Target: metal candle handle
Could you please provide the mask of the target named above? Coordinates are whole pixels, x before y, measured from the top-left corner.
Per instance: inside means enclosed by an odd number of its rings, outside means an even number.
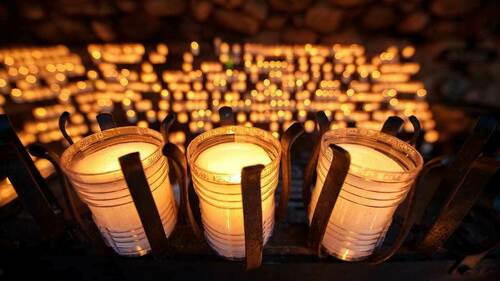
[[[325,179],[324,186],[319,196],[318,201],[311,220],[308,236],[308,243],[310,247],[320,255],[321,253],[321,244],[325,234],[329,220],[349,169],[350,163],[350,156],[348,152],[335,144],[331,144],[330,148],[333,154],[331,164]],[[377,264],[383,262],[392,256],[401,246],[409,232],[415,220],[412,215],[415,211],[414,204],[415,194],[414,187],[412,186],[406,199],[409,202],[405,214],[403,224],[394,243],[389,247],[380,252],[373,253],[365,262],[373,264]],[[308,207],[310,200],[310,187],[313,182],[314,169],[318,160],[321,141],[322,136],[328,129],[329,122],[324,113],[319,112],[316,118],[319,131],[311,157],[306,168],[303,187],[304,203]],[[395,136],[399,135],[402,129],[404,122],[401,118],[394,116],[387,119],[382,128],[382,132]],[[416,117],[412,116],[411,121],[414,127],[414,132],[409,142],[413,144],[420,134],[420,125]]]

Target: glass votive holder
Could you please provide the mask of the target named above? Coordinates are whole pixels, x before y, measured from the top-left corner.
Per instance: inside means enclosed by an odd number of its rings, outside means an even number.
[[[118,158],[130,153],[139,152],[142,166],[167,237],[173,232],[177,219],[177,211],[173,191],[169,179],[169,168],[167,159],[162,155],[163,138],[160,133],[147,128],[131,127],[116,127],[88,136],[75,143],[65,150],[61,158],[61,165],[82,201],[86,203],[91,211],[93,219],[100,231],[106,244],[115,250],[119,255],[128,256],[139,256],[147,254],[151,249],[140,218],[121,169]]]
[[[340,259],[350,261],[362,260],[370,256],[383,241],[386,233],[392,221],[393,215],[399,205],[406,197],[423,165],[423,159],[416,149],[409,144],[393,136],[374,130],[358,128],[343,128],[326,132],[322,138],[316,171],[317,175],[316,184],[312,192],[308,213],[309,221],[311,223],[316,206],[332,161],[333,153],[329,146],[334,143],[350,153],[350,164],[349,169],[328,222],[327,228],[322,241],[323,248],[330,254]]]
[[[244,218],[241,185],[241,170],[245,167],[260,164],[264,165],[261,175],[261,192],[263,241],[264,245],[272,233],[274,225],[275,193],[278,184],[281,149],[280,143],[269,132],[256,128],[230,125],[210,130],[196,137],[188,146],[187,155],[195,190],[199,198],[201,214],[206,238],[209,244],[219,255],[231,259],[241,259],[245,257],[245,241]]]

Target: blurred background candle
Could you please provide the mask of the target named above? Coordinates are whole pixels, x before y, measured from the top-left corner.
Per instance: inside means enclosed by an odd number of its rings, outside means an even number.
[[[200,206],[206,238],[211,247],[219,254],[225,257],[237,259],[245,257],[245,238],[241,188],[241,171],[244,167],[260,164],[266,165],[261,175],[262,217],[264,243],[266,243],[272,232],[274,224],[274,213],[275,203],[274,196],[278,181],[279,173],[279,164],[281,151],[279,142],[269,133],[260,129],[236,126],[227,126],[208,131],[194,139],[188,147],[188,160],[191,170],[195,189],[200,199]]]
[[[143,167],[157,208],[161,218],[166,236],[170,235],[176,223],[176,207],[173,193],[168,176],[168,162],[161,152],[163,141],[160,133],[146,128],[130,127],[120,127],[94,134],[85,138],[69,147],[63,154],[61,160],[62,166],[80,197],[89,207],[93,215],[93,219],[100,230],[107,245],[111,247],[120,255],[133,256],[144,255],[150,251],[150,246],[146,236],[140,219],[121,170],[118,158],[124,155],[134,152],[139,152]]]
[[[332,160],[332,152],[328,145],[335,143],[349,152],[351,159],[349,170],[330,218],[322,244],[330,254],[344,260],[361,260],[372,254],[375,248],[383,242],[386,233],[392,221],[393,215],[398,206],[405,198],[422,166],[423,160],[419,153],[410,145],[392,136],[373,130],[348,128],[328,131],[322,138],[320,154],[317,166],[317,179],[309,208],[309,222],[311,220],[328,171]]]

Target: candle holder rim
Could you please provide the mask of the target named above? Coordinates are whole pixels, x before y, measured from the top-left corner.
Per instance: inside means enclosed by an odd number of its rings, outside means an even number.
[[[343,143],[347,144],[350,142],[337,142],[333,141],[327,142],[324,140],[339,132],[349,136],[349,132],[355,132],[358,137],[366,139],[376,137],[376,141],[391,145],[382,139],[386,139],[397,144],[406,149],[410,150],[413,154],[417,156],[415,160],[415,168],[401,172],[394,172],[378,169],[366,168],[356,164],[350,163],[351,167],[355,167],[359,171],[374,173],[381,173],[395,177],[398,176],[405,178],[415,176],[419,173],[423,166],[424,161],[421,155],[416,148],[394,136],[376,130],[363,128],[337,128],[339,129],[328,130],[321,138],[321,151],[326,151],[328,144],[332,143],[339,144]],[[354,172],[353,173],[350,167],[349,172],[350,175],[366,178]],[[363,146],[367,145],[359,144]],[[332,160],[327,157],[328,160]]]
[[[78,176],[98,176],[102,175],[113,174],[121,171],[121,168],[116,169],[114,170],[97,173],[85,173],[77,172],[71,169],[71,165],[67,165],[71,162],[71,158],[77,153],[83,151],[80,149],[76,148],[83,145],[81,144],[85,142],[94,142],[101,141],[116,134],[116,131],[125,130],[133,130],[138,132],[142,131],[150,133],[156,138],[162,142],[162,144],[155,149],[152,153],[142,159],[141,162],[146,162],[154,157],[155,155],[159,154],[162,156],[163,138],[161,134],[155,130],[149,128],[145,128],[134,126],[123,126],[119,127],[111,128],[107,130],[94,133],[79,140],[65,149],[61,156],[60,161],[62,169],[67,173]],[[92,138],[98,138],[98,140],[92,140]],[[74,152],[70,150],[75,150]]]
[[[231,177],[235,174],[227,173],[220,173],[209,171],[200,167],[196,163],[196,159],[193,159],[193,146],[199,142],[201,142],[202,137],[205,137],[211,133],[224,132],[230,131],[232,134],[236,134],[236,130],[254,130],[268,136],[272,143],[275,148],[277,148],[277,155],[274,159],[271,157],[271,162],[265,166],[261,174],[261,177],[267,176],[272,171],[273,167],[278,167],[281,160],[282,151],[281,150],[281,145],[279,141],[272,134],[265,130],[255,127],[248,127],[236,125],[229,125],[209,130],[195,137],[189,144],[186,151],[187,160],[192,171],[197,171],[207,175],[207,174],[212,175],[212,178],[220,178]],[[227,135],[230,133],[223,133],[219,135]],[[235,183],[233,182],[226,182],[229,183]]]

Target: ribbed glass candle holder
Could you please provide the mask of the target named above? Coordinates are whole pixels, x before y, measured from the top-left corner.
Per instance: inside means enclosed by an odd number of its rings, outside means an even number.
[[[423,160],[420,154],[410,145],[390,135],[373,130],[356,128],[345,128],[326,132],[322,138],[317,167],[317,178],[315,187],[312,192],[311,202],[309,208],[309,222],[311,220],[327,174],[331,164],[333,155],[329,145],[336,144],[348,151],[351,157],[351,163],[346,177],[331,215],[322,244],[326,251],[340,259],[352,261],[364,259],[373,253],[374,249],[383,242],[386,232],[391,224],[394,212],[407,195],[423,165]]]
[[[136,208],[121,170],[118,158],[124,155],[134,152],[139,152],[143,168],[164,227],[165,235],[169,236],[173,230],[177,220],[174,196],[170,183],[168,173],[169,169],[167,160],[162,154],[163,139],[161,134],[151,129],[135,127],[118,127],[91,135],[77,142],[64,151],[61,160],[61,165],[80,197],[88,206],[92,213],[94,221],[100,230],[107,245],[113,248],[118,254],[126,256],[139,256],[148,253],[151,249]]]
[[[239,259],[245,257],[245,239],[241,184],[241,169],[247,166],[261,164],[265,166],[261,174],[262,220],[264,245],[271,235],[274,225],[275,193],[278,182],[281,151],[280,143],[269,133],[263,130],[256,128],[236,126],[226,126],[208,131],[195,138],[188,147],[187,154],[195,190],[200,200],[200,207],[206,238],[211,247],[220,255],[230,259]]]

